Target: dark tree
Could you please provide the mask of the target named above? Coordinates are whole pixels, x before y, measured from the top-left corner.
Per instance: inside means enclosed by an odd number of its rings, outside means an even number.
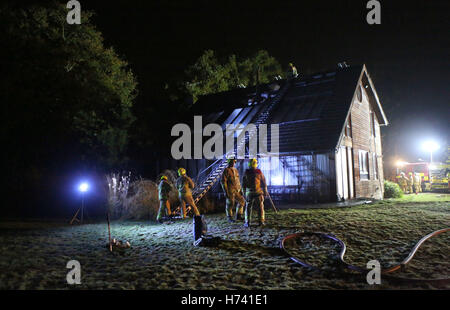
[[[51,2],[44,5],[28,6],[4,5],[0,7],[0,35],[1,39],[0,56],[1,67],[0,86],[0,96],[3,106],[1,129],[2,145],[7,154],[6,169],[9,182],[13,188],[39,183],[43,177],[69,167],[91,166],[99,170],[123,164],[128,138],[128,130],[134,119],[131,110],[136,93],[136,79],[125,61],[121,59],[113,49],[104,46],[102,35],[90,21],[91,13],[83,10],[81,24],[69,25],[66,20],[68,10],[63,3]]]
[[[239,86],[247,87],[256,85],[258,83],[267,83],[273,80],[275,76],[282,75],[281,67],[278,61],[273,57],[269,55],[267,51],[261,50],[251,57],[240,59],[235,55],[231,55],[223,61],[220,61],[213,50],[206,50],[197,60],[197,61],[186,70],[186,81],[182,84],[188,94],[192,95],[194,102],[198,99],[198,96],[230,90]]]

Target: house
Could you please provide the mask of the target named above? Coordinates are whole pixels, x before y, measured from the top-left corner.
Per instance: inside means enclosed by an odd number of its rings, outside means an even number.
[[[194,106],[194,114],[203,116],[204,122],[221,124],[224,129],[226,124],[241,124],[256,123],[279,124],[279,152],[278,156],[263,156],[259,158],[259,167],[266,176],[269,192],[274,200],[285,201],[309,201],[316,202],[339,201],[357,198],[368,198],[383,199],[383,160],[380,127],[388,124],[376,91],[365,65],[340,68],[334,71],[319,73],[290,80],[277,80],[272,83],[251,88],[242,88],[226,92],[201,97]],[[226,164],[224,158],[216,160],[197,159],[166,162],[162,168],[184,166],[197,183],[195,194],[198,200],[207,193],[220,195],[220,188],[217,184],[221,173]],[[242,175],[247,166],[245,160],[240,160],[236,166]]]

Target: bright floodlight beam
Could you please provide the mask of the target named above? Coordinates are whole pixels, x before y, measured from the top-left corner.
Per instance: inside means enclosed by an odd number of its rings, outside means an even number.
[[[406,162],[399,160],[396,162],[396,166],[400,168],[407,164]]]
[[[434,141],[425,141],[427,142],[423,143],[423,146],[422,146],[424,150],[430,152],[430,163],[434,162],[433,161],[432,153],[437,150],[439,149],[439,145]]]
[[[80,184],[78,190],[79,188],[79,191],[83,193],[87,191],[89,188],[89,184],[85,182],[84,182]]]

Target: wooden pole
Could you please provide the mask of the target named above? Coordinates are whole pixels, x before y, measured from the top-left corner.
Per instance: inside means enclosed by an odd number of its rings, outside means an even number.
[[[271,203],[271,205],[275,212],[277,213],[278,211],[274,204],[272,199],[269,193],[267,193],[268,195],[268,197]]]
[[[81,224],[83,224],[84,206],[84,191],[82,194],[81,210]]]
[[[80,211],[80,208],[79,208],[73,217],[70,222],[70,224],[71,226],[76,219],[77,221],[77,216]]]

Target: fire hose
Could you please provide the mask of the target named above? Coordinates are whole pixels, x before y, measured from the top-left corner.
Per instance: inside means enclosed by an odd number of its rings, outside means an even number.
[[[288,235],[281,240],[280,247],[285,253],[289,255],[291,260],[305,267],[315,270],[319,270],[321,269],[305,262],[290,254],[285,245],[286,241],[308,235],[323,237],[331,240],[339,244],[340,250],[338,260],[345,268],[365,274],[371,270],[347,263],[344,259],[344,256],[347,248],[344,242],[335,236],[329,234],[318,232],[301,232]],[[442,233],[450,231],[450,228],[446,228],[437,230],[425,236],[418,241],[404,260],[398,264],[386,269],[382,269],[380,272],[383,276],[384,279],[401,282],[409,282],[413,281],[431,283],[442,285],[450,283],[450,278],[429,279],[409,278],[395,277],[388,275],[391,273],[398,270],[404,270],[405,266],[410,262],[422,244],[427,240]]]

